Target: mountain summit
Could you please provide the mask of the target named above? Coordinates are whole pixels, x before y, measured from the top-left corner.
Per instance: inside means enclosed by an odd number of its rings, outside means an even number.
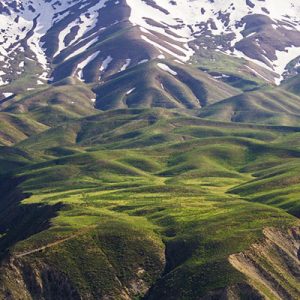
[[[56,81],[68,76],[75,76],[86,82],[98,82],[111,75],[146,61],[156,58],[169,58],[184,64],[194,55],[204,50],[215,51],[234,57],[242,57],[263,68],[256,68],[252,71],[266,80],[279,83],[282,78],[295,73],[298,65],[300,52],[300,4],[293,0],[277,2],[270,0],[261,1],[257,0],[208,0],[186,1],[123,0],[114,1],[106,0],[28,0],[23,1],[7,0],[0,3],[0,23],[1,37],[0,41],[1,85],[6,84],[26,73],[26,61],[31,60],[37,61],[38,69],[37,81]]]

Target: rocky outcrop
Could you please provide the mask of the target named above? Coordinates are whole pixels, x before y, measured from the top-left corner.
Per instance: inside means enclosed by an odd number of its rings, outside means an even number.
[[[105,233],[91,230],[78,235],[74,235],[26,252],[14,253],[13,249],[0,263],[0,299],[7,300],[104,300],[130,300],[145,295],[153,283],[160,275],[164,268],[165,262],[163,245],[145,236],[137,235],[129,239],[125,236],[115,235],[111,232]]]
[[[3,265],[2,265],[0,277],[0,298],[4,300],[50,299],[65,300],[71,299],[73,300],[82,299],[78,292],[65,274],[62,273],[41,262],[37,263],[30,263],[24,260],[11,259]]]
[[[230,263],[239,271],[245,275],[249,284],[255,288],[266,299],[276,299],[295,300],[300,298],[300,263],[299,259],[300,249],[300,227],[294,227],[286,232],[273,228],[266,228],[263,233],[265,237],[263,241],[252,245],[250,249],[241,253],[231,255],[229,259]]]
[[[261,300],[265,298],[254,288],[248,284],[244,283],[241,284],[239,284],[222,289],[215,290],[210,292],[205,296],[199,299],[200,300],[238,300],[242,299],[253,300]]]

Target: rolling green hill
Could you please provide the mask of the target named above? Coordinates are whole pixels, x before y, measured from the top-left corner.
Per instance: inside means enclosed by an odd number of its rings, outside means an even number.
[[[159,60],[153,60],[151,61],[142,63],[125,71],[115,74],[108,78],[94,89],[97,95],[96,107],[102,110],[126,108],[137,108],[154,107],[188,109],[194,109],[206,106],[226,98],[242,92],[220,81],[217,81],[212,77],[205,73],[194,68],[171,61]]]
[[[300,100],[299,96],[284,89],[285,85],[283,88],[279,87],[276,88],[272,87],[263,88],[256,91],[244,93],[219,102],[215,104],[202,109],[199,114],[200,117],[223,121],[249,123],[255,123],[275,125],[296,126],[299,124],[299,106]]]
[[[266,266],[260,265],[258,279],[244,273],[238,256],[229,256],[249,249],[255,243],[264,243],[263,229],[276,227],[280,235],[299,224],[299,183],[298,179],[300,147],[287,141],[297,140],[300,131],[299,127],[268,126],[237,123],[223,123],[160,108],[156,109],[124,109],[102,112],[91,116],[74,119],[28,138],[12,147],[15,151],[2,150],[4,160],[15,162],[9,176],[1,169],[7,181],[1,185],[2,205],[9,208],[2,210],[0,226],[2,235],[0,246],[4,263],[2,267],[0,296],[9,295],[25,299],[38,298],[74,299],[106,297],[114,299],[196,299],[200,297],[221,297],[229,292],[239,298],[253,299],[264,295],[276,299],[282,295],[296,299],[300,292],[297,286],[296,268],[289,277],[281,278],[278,272],[278,264],[289,274],[285,266],[294,259],[287,253],[283,264],[276,256]],[[270,251],[280,251],[274,246]],[[256,261],[263,258],[257,254]]]
[[[300,4],[295,0],[282,1],[256,0],[183,0],[177,1],[135,0],[0,0],[0,300],[300,300],[300,294]]]
[[[298,253],[299,247],[300,185],[300,137],[298,78],[287,80],[279,87],[270,86],[246,71],[240,60],[228,59],[228,63],[232,62],[230,70],[220,63],[208,64],[203,53],[188,64],[183,64],[170,60],[157,59],[142,63],[107,77],[97,84],[87,84],[73,77],[27,90],[10,85],[13,95],[0,103],[0,260],[0,299],[124,299],[165,300],[222,299],[298,299],[300,295]]]

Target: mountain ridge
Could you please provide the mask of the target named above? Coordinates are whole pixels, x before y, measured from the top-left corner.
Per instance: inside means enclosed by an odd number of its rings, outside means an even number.
[[[286,1],[279,6],[271,1],[247,1],[243,3],[231,1],[180,1],[163,1],[158,4],[154,1],[130,0],[111,1],[107,0],[97,1],[92,0],[78,1],[46,1],[40,0],[20,2],[11,0],[2,4],[0,9],[1,23],[9,25],[2,28],[1,55],[2,85],[6,84],[23,73],[27,61],[32,59],[38,62],[36,67],[39,74],[36,79],[39,85],[48,80],[56,81],[68,76],[75,76],[87,82],[97,82],[111,74],[135,65],[142,61],[165,57],[184,62],[190,59],[200,48],[218,51],[246,59],[266,69],[270,76],[270,82],[278,83],[283,74],[287,75],[295,70],[300,54],[300,47],[297,43],[299,35],[300,21],[297,16],[300,6],[292,0]],[[111,43],[123,48],[122,53],[115,51]],[[262,75],[260,69],[254,67],[255,72]],[[182,12],[180,18],[175,15],[178,11]],[[109,36],[115,36],[115,40],[110,40]],[[293,62],[288,69],[285,67]]]
[[[0,2],[0,296],[2,300],[186,300],[295,300],[300,298],[299,280],[300,152],[300,4],[293,0],[275,3],[271,0],[9,0]]]

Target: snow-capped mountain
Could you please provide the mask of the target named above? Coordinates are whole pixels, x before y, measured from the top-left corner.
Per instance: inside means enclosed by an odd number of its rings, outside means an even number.
[[[0,85],[5,85],[28,72],[26,67],[30,61],[36,64],[35,69],[37,84],[42,84],[47,80],[56,81],[69,76],[75,76],[88,83],[102,81],[109,76],[125,70],[130,67],[156,58],[163,59],[171,59],[179,63],[186,63],[202,49],[221,52],[230,56],[244,58],[267,70],[271,76],[266,77],[260,68],[251,70],[256,75],[268,81],[280,82],[283,75],[293,74],[299,63],[300,49],[300,4],[295,0],[278,1],[270,0],[67,0],[5,0],[0,3]]]

